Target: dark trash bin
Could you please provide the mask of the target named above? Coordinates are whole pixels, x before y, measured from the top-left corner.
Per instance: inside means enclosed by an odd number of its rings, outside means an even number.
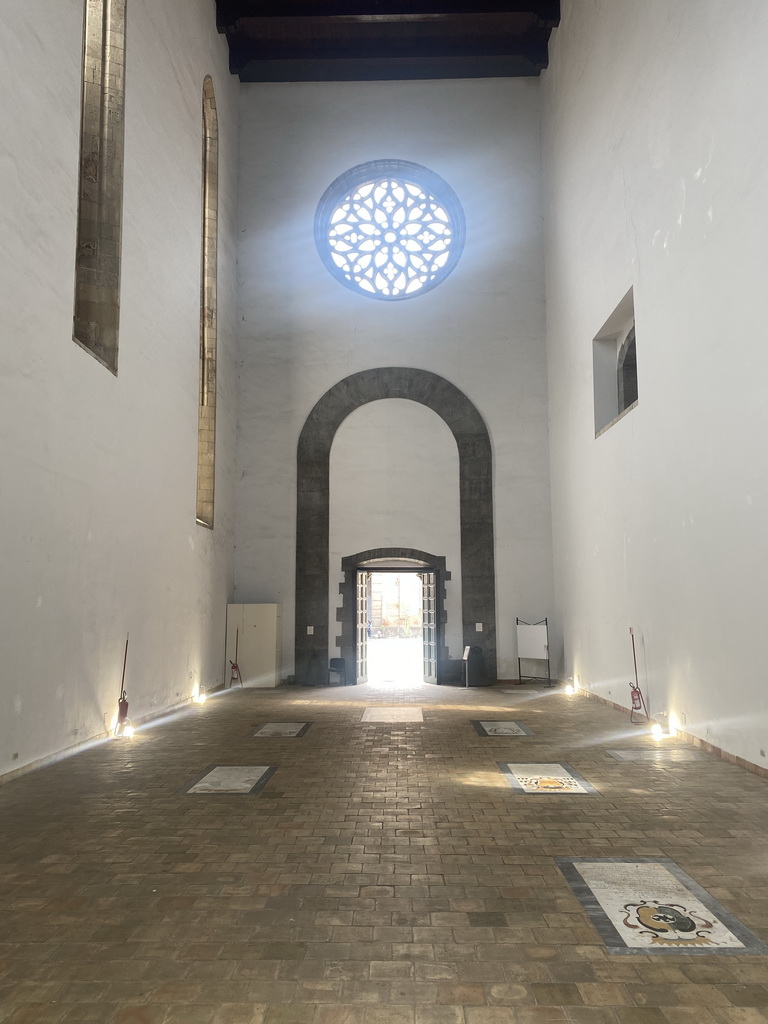
[[[306,670],[306,681],[305,685],[312,686],[320,686],[324,685],[322,663],[316,651],[312,651],[309,657]]]
[[[331,658],[329,662],[328,685],[347,685],[346,670],[346,666],[345,659],[341,658]]]
[[[477,686],[486,686],[490,684],[487,673],[483,651],[480,646],[475,645],[470,648],[468,656],[463,662],[464,672],[464,687]]]

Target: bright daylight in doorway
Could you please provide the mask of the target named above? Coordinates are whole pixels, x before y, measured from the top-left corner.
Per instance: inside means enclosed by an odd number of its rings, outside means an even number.
[[[378,684],[390,684],[394,686],[415,685],[423,681],[424,638],[423,633],[423,613],[424,589],[421,575],[416,572],[371,572],[368,594],[367,647],[368,681]]]

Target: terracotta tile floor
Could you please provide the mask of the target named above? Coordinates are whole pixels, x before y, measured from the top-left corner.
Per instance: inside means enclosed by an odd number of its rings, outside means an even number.
[[[473,690],[422,686],[406,689],[364,687],[234,691],[139,731],[133,741],[110,742],[0,787],[0,1022],[132,1024],[548,1024],[765,1024],[768,1020],[768,958],[759,956],[609,955],[553,860],[558,856],[669,856],[765,941],[768,937],[768,782],[715,758],[664,764],[616,761],[605,750],[654,744],[621,714],[583,698],[528,688],[504,695],[501,687]],[[512,790],[496,765],[500,761],[548,762],[565,760],[598,789],[600,796],[520,795]],[[177,792],[211,764],[277,765],[278,770],[259,795],[194,795]],[[364,706],[407,703],[424,707],[424,723],[360,724]],[[470,719],[523,721],[534,737],[479,737]],[[302,738],[253,738],[255,723],[313,721]]]

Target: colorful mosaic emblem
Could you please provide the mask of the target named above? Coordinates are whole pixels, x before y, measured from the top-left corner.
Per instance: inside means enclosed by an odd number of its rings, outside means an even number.
[[[533,736],[532,731],[526,726],[514,721],[473,721],[471,723],[475,730],[479,735],[484,737],[507,736]]]
[[[666,905],[656,900],[625,904],[623,908],[625,912],[622,924],[627,928],[638,932],[640,936],[648,938],[650,944],[661,944],[677,946],[698,945],[713,945],[711,935],[715,927],[715,922],[700,916],[686,904]]]
[[[725,953],[768,952],[759,939],[736,919],[677,865],[666,859],[639,858],[635,860],[597,860],[556,858],[561,870],[588,913],[611,953]]]
[[[567,763],[551,763],[523,764],[498,762],[499,766],[514,789],[525,794],[559,793],[564,794],[595,794],[596,790],[577,772]]]

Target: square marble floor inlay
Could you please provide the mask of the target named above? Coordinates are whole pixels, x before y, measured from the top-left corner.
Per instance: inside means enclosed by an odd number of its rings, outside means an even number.
[[[732,954],[765,954],[768,950],[760,940],[674,862],[663,858],[609,859],[555,858],[560,868],[611,953]]]
[[[311,726],[312,722],[303,722],[299,723],[267,723],[261,726],[252,736],[262,738],[293,738],[303,736]]]
[[[688,762],[706,759],[706,755],[694,749],[682,748],[647,749],[632,748],[612,749],[605,751],[613,758],[624,761],[646,761],[664,763]]]
[[[550,794],[554,793],[581,794],[595,794],[596,790],[577,772],[568,763],[510,763],[498,762],[498,765],[504,773],[513,789],[524,794]]]
[[[199,794],[254,794],[263,788],[277,769],[276,766],[209,765],[204,772],[179,792]]]
[[[472,720],[471,723],[475,730],[479,735],[484,737],[507,736],[530,736],[534,735],[530,729],[520,723],[512,721],[480,721]]]
[[[366,707],[362,715],[361,722],[395,723],[406,722],[423,722],[422,708],[415,706],[401,706],[399,707]]]

